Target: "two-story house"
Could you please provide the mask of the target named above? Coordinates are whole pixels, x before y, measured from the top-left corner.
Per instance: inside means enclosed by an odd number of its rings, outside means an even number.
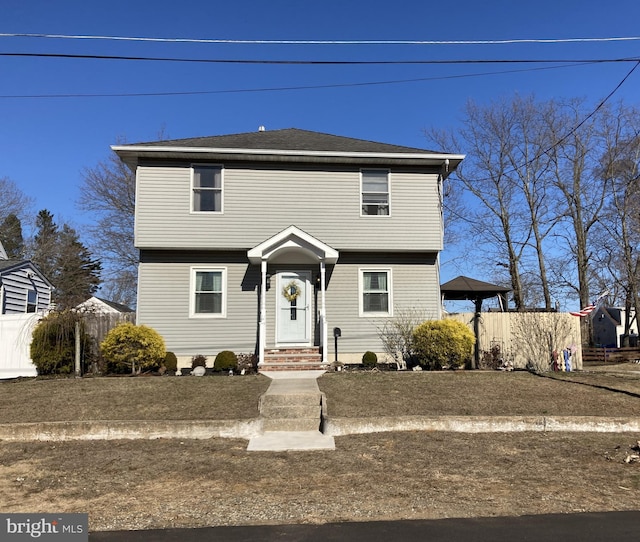
[[[256,132],[115,146],[111,147],[137,174],[135,242],[140,251],[137,321],[158,330],[184,367],[196,353],[213,358],[220,350],[257,354],[263,369],[295,363],[298,369],[334,361],[336,342],[341,362],[360,362],[365,350],[384,353],[378,332],[385,322],[404,311],[415,310],[429,318],[441,317],[438,259],[443,244],[442,181],[461,163],[462,156],[295,129],[267,131],[262,128]],[[341,331],[334,341],[334,329]]]

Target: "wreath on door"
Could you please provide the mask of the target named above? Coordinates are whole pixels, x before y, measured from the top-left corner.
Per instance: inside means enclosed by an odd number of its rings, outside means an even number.
[[[295,280],[293,280],[283,287],[282,294],[285,299],[290,302],[294,302],[301,294],[301,288]]]

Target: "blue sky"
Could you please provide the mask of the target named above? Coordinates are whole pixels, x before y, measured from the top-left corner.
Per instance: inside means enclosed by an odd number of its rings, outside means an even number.
[[[196,64],[0,56],[0,177],[9,177],[35,200],[34,211],[47,207],[58,219],[80,226],[91,219],[75,209],[82,169],[108,157],[109,145],[123,138],[130,142],[155,140],[162,129],[170,139],[251,131],[262,125],[269,129],[294,127],[409,146],[428,148],[423,132],[428,127],[455,128],[467,99],[485,103],[517,92],[541,98],[584,97],[595,106],[629,71],[631,64],[599,64],[536,70],[550,65],[383,65],[347,66]],[[54,34],[250,40],[483,40],[633,37],[639,35],[640,4],[635,0],[602,2],[593,0],[487,1],[434,2],[430,1],[328,0],[321,2],[284,1],[152,1],[0,0],[0,33]],[[50,53],[196,58],[286,60],[604,59],[640,56],[640,41],[549,44],[469,45],[262,45],[125,42],[121,41],[0,37],[0,53]],[[208,91],[199,95],[129,97],[9,98],[18,95],[151,93]],[[637,104],[640,71],[636,72],[615,95],[630,104]],[[355,84],[359,86],[278,91],[228,92],[242,89]],[[450,279],[444,253],[443,280]],[[414,79],[422,81],[360,85]],[[462,153],[466,149],[441,149]]]

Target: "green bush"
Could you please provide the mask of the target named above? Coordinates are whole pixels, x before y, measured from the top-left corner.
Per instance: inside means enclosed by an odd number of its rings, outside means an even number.
[[[38,375],[61,374],[68,374],[74,371],[75,363],[75,335],[76,323],[80,323],[81,368],[83,372],[93,359],[92,339],[85,331],[82,317],[76,313],[71,311],[52,312],[41,320],[33,330],[32,341],[30,347],[30,356],[37,369]]]
[[[197,367],[201,366],[206,368],[206,365],[207,357],[203,355],[199,354],[194,356],[193,355],[191,362],[191,368],[194,369]]]
[[[377,364],[377,354],[371,351],[368,351],[363,354],[362,358],[362,362],[365,367],[367,367],[371,368],[376,366]]]
[[[172,352],[168,351],[165,356],[164,362],[163,364],[166,370],[171,371],[176,371],[177,369],[177,359],[176,355]]]
[[[231,369],[233,370],[237,369],[237,365],[238,361],[235,353],[231,351],[226,350],[218,353],[215,359],[214,364],[214,371],[227,371]]]
[[[472,359],[475,338],[471,330],[464,323],[449,319],[426,321],[416,327],[413,333],[413,342],[418,361],[423,368],[434,370],[445,368],[456,368],[462,366]]]
[[[130,368],[132,373],[153,370],[159,368],[166,356],[166,351],[164,341],[156,331],[144,325],[139,326],[126,322],[111,329],[100,346],[101,352],[107,363],[120,367]]]

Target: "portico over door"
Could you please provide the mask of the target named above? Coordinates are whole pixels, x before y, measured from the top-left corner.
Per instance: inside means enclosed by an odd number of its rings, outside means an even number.
[[[288,272],[284,271],[277,274],[276,305],[276,344],[281,345],[309,345],[311,340],[311,317],[312,313],[310,289],[311,281],[311,271],[300,271]]]
[[[264,241],[247,252],[248,260],[255,265],[260,265],[259,341],[258,352],[260,365],[264,363],[265,346],[267,342],[267,306],[268,264],[277,264],[283,266],[289,265],[312,264],[311,270],[319,271],[318,319],[320,344],[323,363],[327,363],[327,323],[325,299],[326,275],[326,265],[335,265],[339,255],[338,251],[307,233],[292,225]],[[289,272],[281,271],[278,275],[276,298],[283,298],[286,302],[280,300],[275,303],[276,317],[276,342],[280,345],[311,345],[311,322],[312,310],[310,306],[312,296],[311,271]],[[288,295],[283,297],[283,288],[292,280],[300,288],[300,292],[290,289]],[[294,308],[291,300],[295,297],[296,303]]]

